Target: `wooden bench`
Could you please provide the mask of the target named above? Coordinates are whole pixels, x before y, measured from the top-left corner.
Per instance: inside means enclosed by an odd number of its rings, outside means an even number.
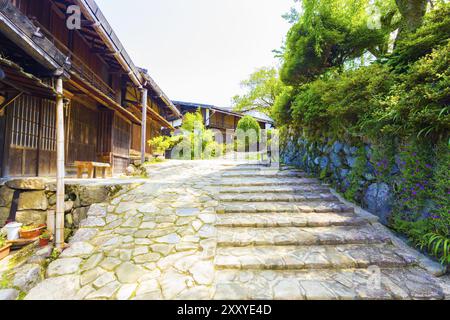
[[[77,178],[82,178],[84,173],[87,172],[88,174],[88,178],[92,179],[97,176],[97,170],[100,169],[102,170],[102,177],[104,178],[108,177],[112,177],[112,168],[111,164],[107,163],[94,162],[88,161],[77,161],[76,160],[75,165],[77,168]]]

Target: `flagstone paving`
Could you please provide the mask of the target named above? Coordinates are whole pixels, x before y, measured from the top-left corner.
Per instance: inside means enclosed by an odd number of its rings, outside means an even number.
[[[226,161],[171,161],[148,168],[150,179],[137,188],[106,203],[92,206],[86,219],[70,242],[70,247],[55,261],[48,266],[45,280],[30,291],[25,299],[116,299],[120,300],[187,299],[443,299],[448,296],[448,287],[435,275],[441,275],[441,268],[412,249],[401,245],[392,234],[376,222],[374,217],[360,215],[350,206],[343,203],[331,193],[327,186],[293,169],[279,170],[257,165],[239,164]]]

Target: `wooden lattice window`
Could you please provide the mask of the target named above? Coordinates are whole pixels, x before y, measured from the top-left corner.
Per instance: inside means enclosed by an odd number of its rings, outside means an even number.
[[[56,151],[56,126],[55,128],[56,122],[56,109],[55,102],[48,100],[44,100],[41,111],[42,111],[41,124],[41,149],[47,151]]]
[[[40,100],[29,96],[24,96],[20,99],[16,100],[12,109],[12,128],[11,145],[15,147],[31,149],[37,149],[39,145],[39,133],[40,111]]]
[[[115,115],[113,125],[113,154],[128,156],[131,144],[131,124],[126,121],[118,116]]]

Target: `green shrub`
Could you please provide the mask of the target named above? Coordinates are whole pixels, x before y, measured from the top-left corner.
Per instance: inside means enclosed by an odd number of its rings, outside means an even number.
[[[225,148],[224,146],[215,141],[215,135],[213,131],[206,129],[200,108],[196,113],[187,113],[184,117],[180,133],[172,138],[178,142],[176,145],[180,152],[177,156],[186,159],[208,159],[223,155]],[[185,150],[190,150],[190,154],[184,154]]]
[[[4,247],[6,244],[6,237],[4,235],[0,234],[0,248]]]
[[[171,140],[170,137],[162,136],[158,136],[148,141],[148,143],[152,149],[154,154],[164,154],[166,150],[170,148],[171,144]]]
[[[437,48],[430,54],[413,63],[405,74],[400,75],[398,83],[394,86],[387,102],[388,107],[384,113],[378,117],[379,120],[388,123],[385,130],[397,135],[401,134],[404,136],[413,136],[435,140],[446,139],[450,130],[450,42],[447,45]]]
[[[259,136],[261,129],[259,123],[253,117],[249,116],[245,116],[238,122],[237,129],[239,130],[243,130],[241,131],[247,132],[251,130],[255,130],[253,131]]]
[[[448,169],[450,165],[450,149],[447,143],[443,143],[430,153],[423,152],[428,149],[422,145],[409,146],[401,156],[402,178],[399,182],[396,192],[396,203],[391,226],[398,231],[407,235],[414,244],[438,258],[444,264],[450,264],[450,203],[449,199],[450,189],[450,173]]]

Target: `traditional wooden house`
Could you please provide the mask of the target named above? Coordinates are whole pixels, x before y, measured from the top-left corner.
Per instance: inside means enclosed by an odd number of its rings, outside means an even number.
[[[203,117],[205,126],[209,129],[216,129],[221,131],[225,135],[227,130],[236,130],[239,120],[243,118],[245,114],[240,113],[211,105],[194,103],[177,101],[173,101],[174,104],[183,116],[187,113],[194,113],[200,109]],[[267,117],[259,117],[254,114],[250,115],[255,118],[263,129],[270,129],[273,125],[273,121]],[[178,127],[182,125],[182,119],[169,119],[174,127]]]
[[[59,97],[64,103],[64,124],[65,168],[68,175],[75,174],[75,161],[109,162],[115,173],[122,173],[133,158],[141,156],[141,152],[145,147],[147,153],[152,153],[144,142],[152,137],[160,134],[162,129],[172,127],[166,118],[177,119],[180,115],[179,111],[145,71],[136,67],[100,10],[93,0],[0,0],[0,67],[6,76],[0,80],[0,177],[46,176],[54,175],[56,171],[57,131],[56,125],[58,116],[56,105]],[[66,26],[67,8],[76,4],[81,10],[81,28],[71,30]]]

